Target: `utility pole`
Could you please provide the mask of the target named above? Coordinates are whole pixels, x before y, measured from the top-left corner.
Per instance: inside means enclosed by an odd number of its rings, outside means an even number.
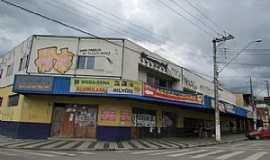
[[[268,98],[269,96],[269,81],[268,80],[264,81],[266,82],[266,86]]]
[[[219,88],[218,75],[219,75],[217,63],[217,43],[223,42],[227,40],[230,40],[234,38],[233,36],[229,34],[230,35],[225,36],[225,35],[220,38],[214,38],[212,42],[213,44],[213,60],[214,78],[214,99],[215,117],[215,137],[217,142],[219,142],[221,141],[221,137],[220,120],[219,103],[219,92],[218,94]]]
[[[252,79],[250,75],[250,85],[251,99],[251,103],[253,112],[253,116],[254,130],[258,129],[257,128],[257,124],[256,109],[256,105],[254,99],[253,90]]]

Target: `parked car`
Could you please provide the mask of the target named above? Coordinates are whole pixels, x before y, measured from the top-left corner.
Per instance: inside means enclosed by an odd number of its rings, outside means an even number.
[[[264,127],[260,127],[255,131],[250,132],[247,136],[249,139],[258,139],[256,140],[261,139],[270,138],[270,128]]]

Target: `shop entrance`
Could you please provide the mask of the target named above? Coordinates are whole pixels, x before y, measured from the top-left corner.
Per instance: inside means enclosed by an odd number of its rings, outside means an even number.
[[[157,132],[156,129],[156,111],[152,110],[147,110],[139,108],[133,108],[133,124],[134,126],[132,130],[132,138],[142,138],[151,137],[155,137]]]
[[[97,111],[97,107],[92,105],[87,105],[65,104],[55,104],[53,115],[51,131],[51,136],[55,137],[59,137],[80,138],[96,138],[96,129]]]
[[[163,126],[162,129],[162,136],[167,137],[172,137],[176,136],[176,121],[177,117],[176,113],[168,112],[163,112],[162,119],[163,119],[162,122],[163,123],[162,126]]]

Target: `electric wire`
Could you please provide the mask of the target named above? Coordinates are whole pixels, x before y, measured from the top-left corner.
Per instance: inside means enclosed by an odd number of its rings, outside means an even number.
[[[82,3],[94,9],[98,11],[104,15],[110,16],[111,18],[115,18],[113,19],[123,23],[124,22],[128,24],[134,28],[134,30],[144,31],[142,32],[147,33],[151,35],[152,36],[154,35],[156,38],[161,39],[162,39],[161,37],[165,38],[170,39],[170,37],[161,34],[155,33],[147,28],[146,28],[135,23],[129,20],[123,18],[117,15],[105,10],[98,7],[92,4],[88,1],[84,1],[84,3],[81,0],[80,3]],[[76,2],[78,2],[77,0]]]
[[[202,11],[198,5],[197,3],[197,7],[195,3],[193,3],[189,0],[185,0],[191,7],[198,11],[198,13],[200,13],[204,18],[209,20],[209,22],[210,22],[218,28],[223,28],[219,25],[208,16],[206,15],[208,14],[206,14]]]
[[[75,26],[68,24],[57,19],[52,18],[37,12],[31,10],[19,5],[15,3],[10,2],[6,0],[0,0],[2,2],[8,5],[15,7],[28,13],[33,14],[40,17],[45,19],[47,20],[63,26],[71,29],[85,34],[97,39],[103,40],[110,44],[120,47],[123,47],[122,45],[114,42],[102,37],[100,37],[94,34],[88,32]],[[141,53],[143,52],[124,46],[125,49],[127,49],[136,53],[142,54]],[[173,65],[175,65],[182,68],[184,68],[180,66],[175,64]],[[160,59],[160,60],[168,63],[168,61],[165,61]],[[169,63],[171,63],[170,61]]]
[[[159,3],[170,10],[177,15],[181,17],[187,21],[198,29],[202,31],[206,34],[212,37],[214,37],[216,36],[207,30],[201,27],[200,27],[194,22],[185,16],[181,13],[177,11],[177,10],[173,8],[164,1],[160,0],[158,0]]]
[[[98,18],[93,16],[89,14],[85,15],[78,15],[77,12],[76,12],[70,8],[65,4],[58,3],[62,5],[60,6],[65,6],[63,7],[62,7],[61,12],[63,9],[67,13],[71,12],[69,13],[82,17],[80,18],[85,18],[85,19],[90,21],[107,29],[108,30],[113,31],[113,32],[122,34],[127,35],[132,35],[137,38],[140,39],[146,39],[143,37],[141,37],[140,33],[132,32],[130,31],[128,32],[117,27],[120,27],[108,22],[98,23],[99,19]],[[54,8],[58,8],[60,7],[50,1],[46,1],[48,2],[45,4],[49,4],[50,6],[54,6]],[[148,38],[146,40],[150,41],[152,40]]]
[[[171,0],[170,1],[172,2],[186,13],[190,16],[197,20],[199,22],[203,25],[208,28],[214,32],[218,35],[220,35],[220,33],[214,28],[206,23],[196,16],[194,15],[189,11],[182,6],[180,5],[179,1]]]

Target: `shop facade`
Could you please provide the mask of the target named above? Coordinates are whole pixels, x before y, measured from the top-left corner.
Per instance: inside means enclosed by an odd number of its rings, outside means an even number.
[[[34,36],[27,40],[2,59],[0,70],[5,69],[1,72],[0,91],[1,104],[0,111],[0,134],[18,138],[41,138],[56,137],[79,138],[94,138],[102,140],[125,140],[135,138],[184,136],[212,136],[214,123],[212,83],[191,72],[168,61],[127,40],[119,39],[110,39],[115,45],[97,39],[81,37]],[[244,132],[247,128],[248,115],[249,111],[243,107],[234,104],[235,98],[229,91],[223,90],[219,107],[221,114],[221,128],[223,133],[229,133]],[[130,48],[140,50],[140,54],[134,52]],[[128,50],[123,46],[129,46]],[[189,88],[189,92],[184,91]]]

